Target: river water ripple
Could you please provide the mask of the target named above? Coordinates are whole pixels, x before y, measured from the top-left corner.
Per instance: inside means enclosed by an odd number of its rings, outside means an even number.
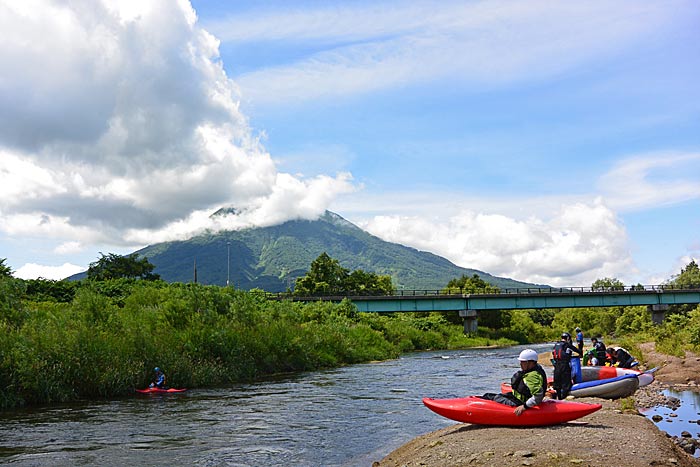
[[[182,394],[138,396],[103,402],[94,401],[49,407],[0,412],[0,465],[19,466],[133,465],[204,466],[367,466],[416,436],[454,424],[426,409],[421,402],[422,397],[454,397],[498,391],[500,382],[508,379],[518,367],[516,358],[523,346],[501,349],[479,349],[409,354],[395,360],[303,374],[251,384],[215,389],[195,389]],[[538,352],[550,350],[550,344],[532,346]]]

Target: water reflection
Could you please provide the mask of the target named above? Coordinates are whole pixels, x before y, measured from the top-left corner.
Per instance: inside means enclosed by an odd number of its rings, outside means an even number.
[[[681,392],[668,390],[662,391],[665,396],[677,398],[681,401],[680,406],[674,410],[668,407],[661,406],[641,411],[645,416],[654,422],[657,427],[671,436],[681,437],[681,434],[685,431],[689,432],[694,439],[700,439],[700,392],[686,391]],[[663,418],[659,421],[654,421],[651,419],[657,414]],[[695,449],[694,457],[700,457],[700,449]]]

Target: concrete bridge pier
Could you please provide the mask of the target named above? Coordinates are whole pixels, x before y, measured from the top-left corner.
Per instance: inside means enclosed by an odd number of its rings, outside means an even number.
[[[477,310],[468,309],[466,310],[459,310],[459,316],[463,318],[464,328],[464,334],[472,334],[477,332],[478,325],[478,321]]]
[[[648,305],[647,308],[651,312],[652,320],[653,324],[661,324],[665,317],[665,313],[668,309],[670,305],[664,304],[656,304],[652,305]]]

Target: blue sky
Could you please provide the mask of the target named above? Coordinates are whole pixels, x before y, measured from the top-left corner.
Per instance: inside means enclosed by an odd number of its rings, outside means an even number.
[[[402,1],[181,1],[61,2],[0,0],[0,26],[7,38],[0,46],[0,254],[20,277],[61,277],[83,269],[102,252],[128,253],[153,242],[185,238],[201,231],[271,225],[293,218],[313,219],[328,208],[381,238],[440,254],[457,264],[524,281],[563,286],[585,286],[602,277],[616,277],[628,284],[657,284],[669,279],[691,260],[700,258],[700,17],[696,2]],[[241,213],[213,221],[207,216],[221,206],[237,206]]]

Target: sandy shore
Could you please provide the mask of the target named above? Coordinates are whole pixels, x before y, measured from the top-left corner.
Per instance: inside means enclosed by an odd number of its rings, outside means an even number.
[[[491,427],[466,424],[457,424],[419,437],[392,452],[380,461],[374,463],[373,467],[450,467],[479,465],[486,466],[613,466],[641,467],[646,466],[700,466],[700,461],[682,450],[649,420],[638,413],[637,408],[649,406],[664,402],[659,392],[669,386],[679,390],[697,390],[700,379],[700,357],[689,352],[684,359],[656,353],[653,344],[643,344],[642,349],[648,367],[659,367],[653,384],[637,391],[633,398],[615,401],[587,398],[577,400],[604,404],[602,409],[581,419],[556,426],[531,428]],[[700,427],[692,436],[699,437]]]

